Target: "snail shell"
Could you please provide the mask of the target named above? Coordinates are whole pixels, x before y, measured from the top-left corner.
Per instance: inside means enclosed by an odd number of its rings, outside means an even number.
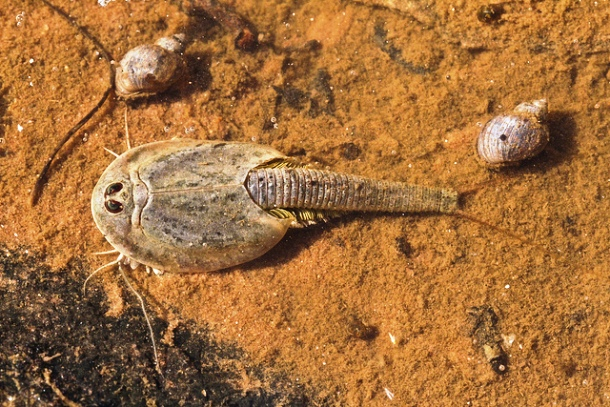
[[[545,147],[549,141],[549,130],[547,122],[548,105],[546,99],[541,99],[519,104],[512,113],[500,115],[493,118],[484,126],[477,140],[477,150],[480,157],[489,164],[503,164],[512,163],[531,158],[540,153]]]
[[[116,77],[115,82],[117,95],[126,98],[144,97],[159,93],[167,89],[181,77],[184,71],[184,61],[181,54],[185,47],[186,39],[185,34],[176,34],[169,37],[160,38],[153,44],[140,45],[128,51],[120,62],[116,70]]]

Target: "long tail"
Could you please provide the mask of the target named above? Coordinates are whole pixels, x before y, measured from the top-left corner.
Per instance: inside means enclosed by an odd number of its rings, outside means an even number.
[[[245,185],[253,200],[261,207],[267,209],[283,208],[288,209],[309,209],[327,211],[354,211],[455,213],[458,206],[458,193],[452,190],[424,187],[398,182],[381,181],[362,177],[314,169],[280,167],[278,168],[258,168],[250,171]]]

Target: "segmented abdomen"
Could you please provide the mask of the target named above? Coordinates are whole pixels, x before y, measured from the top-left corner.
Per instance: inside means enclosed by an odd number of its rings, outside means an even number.
[[[252,199],[261,207],[267,209],[281,208],[312,209],[335,211],[374,211],[397,212],[436,212],[449,213],[457,210],[457,192],[446,189],[440,189],[411,185],[404,183],[375,180],[362,177],[314,169],[282,167],[278,168],[260,168],[251,170],[247,178],[245,185]]]

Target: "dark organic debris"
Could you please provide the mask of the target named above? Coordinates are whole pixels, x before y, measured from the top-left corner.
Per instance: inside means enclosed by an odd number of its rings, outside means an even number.
[[[387,32],[384,28],[382,23],[377,23],[374,28],[374,35],[373,37],[375,42],[383,52],[387,54],[390,58],[408,71],[415,74],[421,75],[425,75],[431,72],[431,69],[427,67],[415,64],[404,59],[402,55],[402,51],[390,43],[387,38]]]
[[[8,87],[4,87],[2,82],[0,79],[0,158],[5,157],[6,155],[6,150],[4,147],[5,140],[4,135],[7,128],[7,125],[5,117],[8,108],[10,104],[7,100],[6,97],[8,91]]]
[[[99,289],[89,290],[85,298],[82,294],[83,277],[88,273],[78,259],[63,269],[52,271],[42,265],[38,257],[0,249],[0,377],[0,401],[14,400],[20,405],[54,406],[61,405],[119,406],[156,405],[272,406],[277,405],[306,406],[313,402],[307,394],[306,387],[281,375],[268,375],[263,366],[253,365],[239,348],[233,345],[214,341],[206,331],[190,322],[181,323],[173,332],[173,345],[158,344],[164,378],[155,369],[150,341],[140,308],[134,304],[119,317],[107,316],[106,295]],[[169,324],[158,318],[153,318],[152,322],[158,338]],[[256,386],[240,386],[245,377]]]
[[[359,157],[362,153],[362,149],[352,142],[343,143],[338,146],[341,157],[345,159],[350,161],[354,160]]]
[[[334,95],[330,81],[331,77],[326,69],[321,68],[317,71],[313,81],[313,88],[312,93],[314,100],[316,95],[320,95],[322,99],[319,105],[321,111],[330,115],[334,114],[335,108],[335,103]]]
[[[330,82],[330,76],[326,69],[318,69],[312,81],[309,86],[310,91],[304,91],[292,85],[272,86],[277,95],[276,98],[276,115],[279,115],[277,108],[283,104],[293,109],[301,111],[307,109],[307,112],[310,117],[316,117],[323,113],[330,115],[334,115],[335,108],[333,91]]]
[[[307,93],[293,86],[289,85],[282,86],[284,87],[273,86],[273,88],[277,94],[276,106],[284,102],[289,106],[297,110],[301,110],[305,107],[305,103],[310,100],[310,95]]]
[[[395,238],[396,247],[404,256],[408,258],[412,256],[414,251],[414,250],[407,238],[403,236],[402,236]]]
[[[504,12],[504,7],[500,4],[487,4],[480,7],[477,12],[477,16],[478,20],[484,23],[488,24],[497,23],[501,17]]]
[[[235,36],[235,46],[239,49],[250,52],[257,50],[259,46],[258,37],[258,33],[252,24],[229,7],[215,0],[185,0],[182,5],[189,13],[194,14],[202,12],[206,14],[219,24],[233,32]]]
[[[476,307],[472,307],[468,309],[468,324],[470,328],[470,336],[474,339],[474,343],[483,350],[486,359],[490,364],[495,373],[500,374],[505,374],[508,370],[508,356],[502,346],[502,339],[497,327],[498,317],[490,305],[483,305]]]
[[[366,341],[370,341],[378,337],[379,331],[377,327],[370,325],[366,323],[360,318],[357,315],[351,314],[347,316],[347,322],[348,333],[350,337],[361,340]]]

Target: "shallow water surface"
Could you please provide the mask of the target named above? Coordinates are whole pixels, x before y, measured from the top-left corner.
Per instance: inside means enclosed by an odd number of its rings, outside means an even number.
[[[605,2],[507,2],[497,9],[498,21],[479,21],[482,2],[348,0],[319,1],[248,0],[229,3],[258,29],[262,45],[252,53],[234,48],[234,34],[201,15],[188,16],[176,2],[112,1],[103,7],[96,3],[55,0],[119,59],[130,48],[185,29],[196,38],[185,52],[189,65],[187,76],[164,95],[129,104],[112,97],[58,157],[37,207],[28,206],[29,194],[39,171],[60,138],[96,103],[108,84],[107,64],[87,39],[40,1],[28,0],[3,6],[0,51],[0,245],[15,257],[28,250],[43,271],[82,281],[90,271],[111,260],[90,254],[110,249],[90,218],[90,193],[100,174],[114,158],[103,150],[125,151],[125,106],[132,145],[179,137],[265,143],[309,165],[368,176],[465,191],[463,211],[527,240],[457,217],[434,215],[351,215],[305,229],[293,230],[280,244],[256,261],[224,272],[193,275],[147,275],[141,268],[128,274],[146,299],[161,346],[161,367],[168,370],[196,346],[177,339],[186,325],[204,347],[208,340],[238,350],[238,356],[219,353],[233,387],[220,387],[217,393],[197,391],[197,402],[230,403],[277,387],[298,389],[297,395],[256,399],[259,405],[298,402],[310,405],[502,405],[523,404],[598,405],[610,398],[609,358],[608,201],[608,144],[610,6]],[[551,142],[542,154],[518,167],[488,169],[477,157],[473,143],[483,123],[522,102],[543,98],[549,99]],[[59,353],[47,378],[42,370],[25,376],[20,392],[0,393],[5,401],[41,384],[53,390],[48,402],[92,403],[91,394],[61,383],[68,362]],[[498,318],[493,336],[508,355],[508,368],[502,375],[494,372],[472,327],[472,307],[491,306]],[[106,271],[93,281],[92,291],[106,293],[99,311],[117,318],[138,305],[114,272]],[[157,379],[147,341],[137,343],[148,377],[138,385],[162,391],[142,393],[150,402],[171,387],[171,380]],[[0,279],[4,291],[36,271],[9,272],[12,262],[5,262]],[[99,386],[114,382],[116,372],[101,357],[89,366],[99,374]],[[9,363],[13,350],[2,348],[0,376],[6,381],[19,370]],[[206,369],[201,358],[190,358],[191,369]],[[146,326],[126,324],[146,339]],[[7,315],[15,310],[4,302],[0,310]],[[54,297],[45,289],[41,294],[51,303]],[[231,399],[222,399],[222,390],[231,391]],[[107,323],[108,328],[119,329],[127,325]],[[138,397],[121,402],[140,404]]]

